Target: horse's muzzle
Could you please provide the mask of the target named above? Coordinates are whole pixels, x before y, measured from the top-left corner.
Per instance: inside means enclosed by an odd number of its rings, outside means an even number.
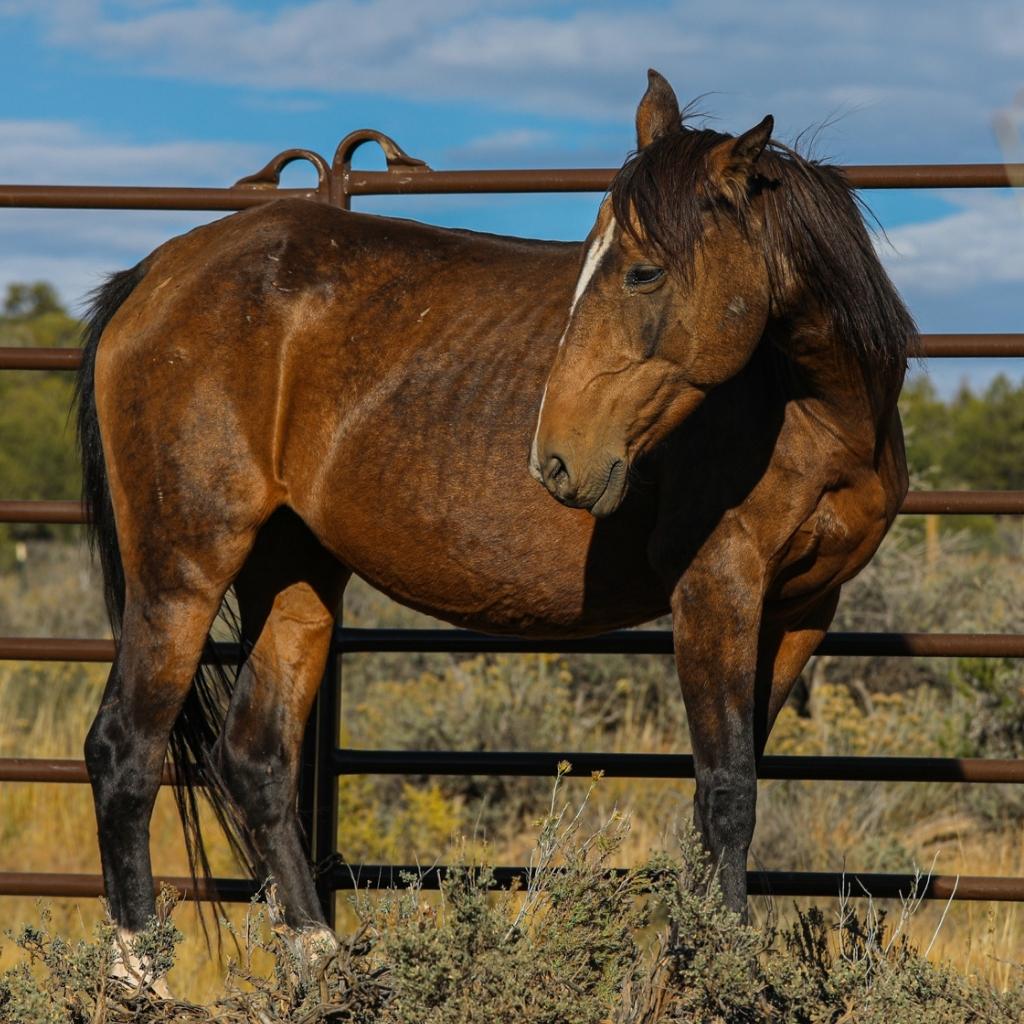
[[[581,474],[575,473],[569,459],[558,453],[545,453],[530,460],[530,472],[559,502],[570,507],[583,508],[599,518],[610,514],[618,508],[624,498],[628,476],[625,460],[617,458],[607,460],[600,471]]]

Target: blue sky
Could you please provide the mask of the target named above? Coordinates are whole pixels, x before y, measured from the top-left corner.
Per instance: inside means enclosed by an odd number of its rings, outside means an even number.
[[[716,127],[738,132],[773,112],[779,138],[790,142],[809,126],[829,121],[817,140],[816,152],[842,163],[1024,161],[1024,6],[1017,0],[828,3],[820,0],[589,3],[500,0],[245,2],[238,0],[0,0],[0,181],[17,182],[225,185],[255,170],[278,150],[301,145],[330,156],[339,138],[355,127],[377,127],[435,167],[619,165],[633,144],[633,113],[650,64],[665,73],[684,102],[698,95]],[[1024,196],[992,191],[879,193],[866,195],[890,235],[879,250],[925,331],[1024,331]],[[48,278],[72,301],[112,269],[132,263],[165,238],[201,220],[198,215],[59,211],[0,211],[0,289],[10,280]],[[597,196],[449,198],[367,199],[356,206],[446,224],[546,237],[581,238],[597,210]],[[1020,378],[1019,362],[935,362],[929,369],[946,392],[965,374],[978,385],[999,368]]]

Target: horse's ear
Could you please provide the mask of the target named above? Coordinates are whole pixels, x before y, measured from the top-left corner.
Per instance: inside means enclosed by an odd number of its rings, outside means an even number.
[[[648,70],[648,87],[638,106],[636,114],[637,148],[642,149],[659,137],[680,127],[680,111],[677,99],[671,86],[661,74],[652,68]]]
[[[746,191],[757,161],[770,140],[774,125],[774,118],[769,113],[759,124],[737,137],[718,144],[708,155],[709,175],[720,191],[728,197],[739,200],[746,196]]]

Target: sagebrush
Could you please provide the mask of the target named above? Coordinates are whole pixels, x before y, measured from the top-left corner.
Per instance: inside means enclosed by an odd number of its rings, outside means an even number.
[[[0,1024],[95,1024],[99,1022],[265,1024],[330,1021],[364,1024],[756,1024],[763,1022],[890,1024],[1008,1024],[1024,1019],[1024,980],[1004,992],[927,960],[907,937],[906,924],[918,905],[910,893],[893,923],[868,900],[860,911],[845,897],[833,917],[819,909],[801,910],[788,928],[746,925],[724,906],[712,869],[695,834],[683,832],[675,856],[660,855],[624,872],[610,869],[628,831],[628,822],[617,814],[593,831],[583,828],[585,806],[563,802],[557,782],[531,857],[532,874],[525,888],[494,892],[492,870],[469,855],[458,859],[436,895],[425,892],[418,877],[410,877],[406,888],[377,894],[358,890],[351,901],[358,925],[342,938],[338,951],[313,964],[298,961],[261,906],[253,905],[238,938],[241,955],[229,963],[221,994],[209,1005],[156,999],[141,977],[132,985],[108,980],[114,950],[112,926],[101,923],[90,940],[70,943],[52,933],[47,918],[12,937],[25,959],[0,977]],[[163,898],[160,912],[133,950],[158,972],[170,966],[180,936],[169,919],[173,900]]]

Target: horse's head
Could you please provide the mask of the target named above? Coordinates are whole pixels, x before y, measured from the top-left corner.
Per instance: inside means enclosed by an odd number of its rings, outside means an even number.
[[[770,285],[761,236],[765,229],[756,164],[772,133],[771,116],[738,138],[683,127],[676,97],[666,80],[652,70],[648,88],[637,109],[637,153],[619,172],[587,241],[568,323],[547,381],[530,458],[530,471],[560,501],[604,517],[614,511],[625,497],[630,466],[695,410],[710,389],[735,375],[749,360],[765,330],[770,304]]]

